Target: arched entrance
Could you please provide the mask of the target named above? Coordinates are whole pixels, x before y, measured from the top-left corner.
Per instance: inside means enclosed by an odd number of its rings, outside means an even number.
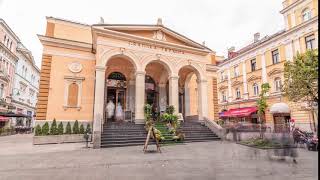
[[[203,80],[198,70],[194,67],[190,65],[186,65],[179,69],[178,76],[179,74],[179,112],[182,113],[183,117],[187,120],[203,120],[203,118],[207,116],[207,114],[206,110],[208,107],[206,94],[204,93],[207,93],[206,86],[206,81]]]
[[[146,73],[145,80],[145,104],[149,104],[153,107],[153,111],[156,113],[160,113],[165,111],[166,107],[168,104],[168,81],[169,73],[167,67],[162,63],[157,61],[153,61],[148,64],[147,65],[145,69]]]
[[[105,74],[105,92],[104,109],[105,109],[104,113],[104,117],[105,121],[115,121],[116,106],[120,105],[122,109],[122,120],[132,120],[131,117],[126,117],[125,114],[132,114],[134,111],[134,105],[135,101],[134,97],[135,83],[135,68],[129,60],[125,58],[120,56],[121,57],[114,57],[109,60],[107,64],[107,68]]]

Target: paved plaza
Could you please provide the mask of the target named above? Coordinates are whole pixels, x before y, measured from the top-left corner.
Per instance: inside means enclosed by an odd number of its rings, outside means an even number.
[[[216,141],[196,143],[162,147],[162,153],[148,153],[144,154],[141,146],[101,149],[86,149],[84,143],[78,143],[32,146],[32,135],[15,135],[13,136],[0,137],[0,180],[14,179],[17,180],[56,180],[60,179],[77,180],[99,179],[108,180],[118,179],[127,180],[141,180],[145,179],[160,180],[170,179],[175,180],[192,180],[196,179],[225,180],[249,180],[253,179],[274,180],[314,180],[318,179],[318,153],[309,151],[305,149],[299,149],[298,163],[294,164],[290,158],[285,161],[273,160],[268,160],[265,150],[258,150],[229,142]],[[156,149],[154,145],[150,145],[149,149]]]

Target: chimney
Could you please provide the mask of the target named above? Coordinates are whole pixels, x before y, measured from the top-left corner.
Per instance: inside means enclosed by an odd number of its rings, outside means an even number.
[[[260,37],[260,33],[258,32],[254,34],[254,43],[259,41]]]
[[[228,49],[228,59],[231,59],[239,54],[236,52],[235,51],[235,47],[233,46],[229,48]]]
[[[157,25],[162,26],[163,26],[162,22],[162,18],[158,18],[157,21]]]

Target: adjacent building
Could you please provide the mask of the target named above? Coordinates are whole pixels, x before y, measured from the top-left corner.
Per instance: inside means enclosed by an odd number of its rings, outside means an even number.
[[[220,118],[232,121],[237,121],[253,123],[258,123],[256,101],[259,95],[262,83],[268,83],[271,87],[268,97],[268,107],[265,120],[269,127],[277,131],[282,129],[285,124],[289,124],[290,120],[295,122],[296,126],[300,127],[305,130],[313,130],[311,114],[304,102],[295,103],[288,101],[281,91],[281,87],[284,81],[284,63],[287,61],[292,61],[297,52],[303,53],[308,49],[314,49],[318,47],[318,0],[285,0],[283,3],[283,9],[279,12],[284,16],[285,24],[284,29],[272,35],[261,38],[259,33],[254,34],[253,40],[251,44],[236,51],[234,47],[230,48],[228,54],[228,58],[222,61],[218,65],[219,69],[218,74],[218,90]]]
[[[32,127],[33,125],[36,108],[37,99],[39,84],[40,74],[40,70],[36,65],[31,52],[20,42],[18,45],[17,50],[19,59],[16,65],[14,83],[12,91],[12,103],[15,108],[13,112],[17,114],[27,115],[27,117],[18,117],[14,118],[13,125],[16,126],[23,126]]]
[[[32,122],[32,118],[35,113],[35,109],[37,98],[39,79],[39,68],[37,68],[33,59],[31,52],[25,48],[18,37],[6,23],[3,19],[0,18],[0,128],[5,127],[10,127],[18,125],[25,126],[31,126]]]
[[[0,18],[0,115],[0,127],[10,126],[10,118],[3,116],[14,108],[11,102],[12,100],[12,95],[11,95],[13,87],[15,72],[15,67],[18,60],[17,49],[18,43],[20,40],[3,19]]]

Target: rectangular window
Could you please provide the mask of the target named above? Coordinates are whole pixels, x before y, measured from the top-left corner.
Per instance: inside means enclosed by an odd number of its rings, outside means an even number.
[[[279,63],[279,52],[277,48],[276,50],[272,51],[272,60],[273,64],[275,64]]]
[[[316,48],[315,45],[315,37],[313,33],[312,35],[305,37],[306,48],[308,49],[312,49]]]
[[[239,66],[237,65],[235,66],[234,67],[234,77],[238,77],[240,75],[239,70]]]
[[[251,71],[255,71],[256,69],[256,59],[252,59],[254,60],[251,60]]]
[[[220,80],[221,78],[221,82],[224,81],[224,71],[223,71],[219,74],[221,75]]]
[[[226,102],[227,100],[226,95],[224,90],[221,94],[222,99],[221,100],[222,102]]]
[[[241,93],[239,88],[237,88],[236,91],[236,99],[240,99],[241,97]]]

